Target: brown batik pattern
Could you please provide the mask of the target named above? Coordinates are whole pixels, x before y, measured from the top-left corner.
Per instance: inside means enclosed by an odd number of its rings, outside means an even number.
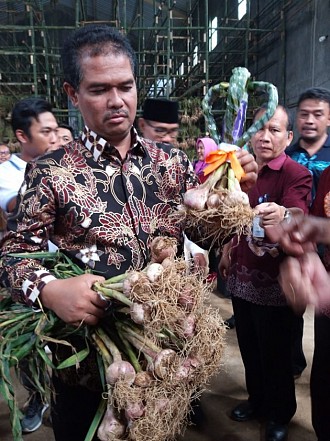
[[[24,191],[21,195],[18,212],[8,220],[9,233],[3,244],[3,257],[9,252],[34,251],[46,250],[50,240],[84,267],[93,269],[107,278],[130,269],[141,269],[149,260],[149,245],[155,235],[171,235],[182,241],[182,227],[170,216],[181,202],[184,192],[198,183],[187,156],[181,151],[140,138],[132,128],[132,146],[125,159],[121,160],[116,149],[86,127],[81,139],[43,157],[28,166]],[[22,289],[24,283],[30,290],[41,289],[48,274],[41,263],[33,259],[15,260],[5,257],[0,273],[3,283],[12,287],[17,298],[26,300],[27,292]],[[36,276],[36,271],[44,270],[44,277]]]

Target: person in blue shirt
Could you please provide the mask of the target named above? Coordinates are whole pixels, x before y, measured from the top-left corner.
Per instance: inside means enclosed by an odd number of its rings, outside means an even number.
[[[286,152],[292,159],[308,168],[313,177],[312,200],[314,199],[321,174],[330,164],[330,135],[328,135],[328,128],[330,125],[330,90],[323,88],[313,87],[307,89],[299,96],[297,110],[296,121],[296,125],[299,136],[298,141],[287,148]],[[303,351],[303,328],[304,324],[303,315],[297,316],[294,327],[293,336],[293,366],[294,374],[296,378],[300,377],[307,364]]]
[[[328,128],[330,125],[330,90],[323,88],[318,88],[314,87],[308,89],[299,96],[296,120],[297,130],[299,134],[299,140],[287,148],[286,152],[292,159],[308,168],[311,172],[313,176],[313,189],[312,197],[314,198],[320,176],[324,170],[330,165],[330,137],[328,134]]]

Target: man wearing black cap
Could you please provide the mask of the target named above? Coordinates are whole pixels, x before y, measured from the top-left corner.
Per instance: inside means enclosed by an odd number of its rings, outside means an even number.
[[[173,144],[176,142],[179,131],[179,109],[178,102],[173,101],[164,98],[160,99],[156,98],[147,98],[144,104],[142,117],[138,121],[138,125],[143,137],[159,142]]]
[[[179,109],[178,102],[172,101],[164,98],[160,99],[156,98],[147,98],[144,103],[142,116],[138,121],[138,126],[143,137],[158,142],[172,144],[176,143],[179,130]],[[192,258],[194,262],[194,266],[200,268],[208,269],[208,252],[202,249],[194,243],[184,236],[184,250],[186,259]],[[192,402],[192,412],[190,416],[190,421],[197,425],[203,424],[204,415],[199,403],[199,399]]]
[[[179,106],[177,102],[164,98],[147,98],[144,103],[143,110],[143,116],[138,121],[139,128],[142,136],[156,142],[171,144],[175,144],[176,142],[179,131]],[[190,241],[185,236],[185,254],[187,258],[191,255],[194,260],[194,266],[206,268],[208,267],[208,253]]]

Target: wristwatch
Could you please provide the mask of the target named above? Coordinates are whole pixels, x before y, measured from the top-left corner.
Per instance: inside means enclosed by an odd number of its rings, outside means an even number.
[[[283,220],[287,220],[288,221],[290,220],[292,215],[291,214],[290,210],[289,209],[285,209]]]

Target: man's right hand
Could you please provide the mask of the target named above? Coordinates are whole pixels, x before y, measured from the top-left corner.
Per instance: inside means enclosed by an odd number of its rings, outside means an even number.
[[[284,251],[288,254],[296,256],[303,255],[306,251],[311,251],[315,249],[314,243],[319,243],[330,244],[330,220],[313,216],[306,216],[302,214],[293,214],[289,221],[283,220],[278,226],[269,226],[265,228],[266,233],[272,242],[278,242]]]
[[[258,166],[255,160],[254,156],[247,151],[242,149],[240,149],[235,152],[237,157],[245,173],[245,174],[241,179],[240,184],[242,191],[246,192],[256,184],[258,173]]]
[[[294,257],[287,257],[282,263],[280,269],[279,282],[288,301],[296,312],[301,313],[309,303],[314,305],[317,310],[324,308],[329,308],[330,304],[330,298],[328,294],[328,288],[330,280],[329,274],[326,270],[321,260],[316,252],[308,252],[298,258]]]
[[[45,285],[40,295],[40,300],[43,306],[55,312],[57,316],[67,323],[78,326],[82,323],[90,325],[96,325],[100,318],[104,316],[106,307],[108,306],[108,302],[102,299],[99,295],[92,287],[95,282],[104,282],[104,277],[98,276],[91,274],[84,274],[82,275],[66,279],[60,279],[54,280]]]
[[[220,275],[223,280],[227,280],[228,272],[230,267],[231,261],[230,253],[231,249],[231,241],[230,241],[223,247],[221,257],[218,268]]]

